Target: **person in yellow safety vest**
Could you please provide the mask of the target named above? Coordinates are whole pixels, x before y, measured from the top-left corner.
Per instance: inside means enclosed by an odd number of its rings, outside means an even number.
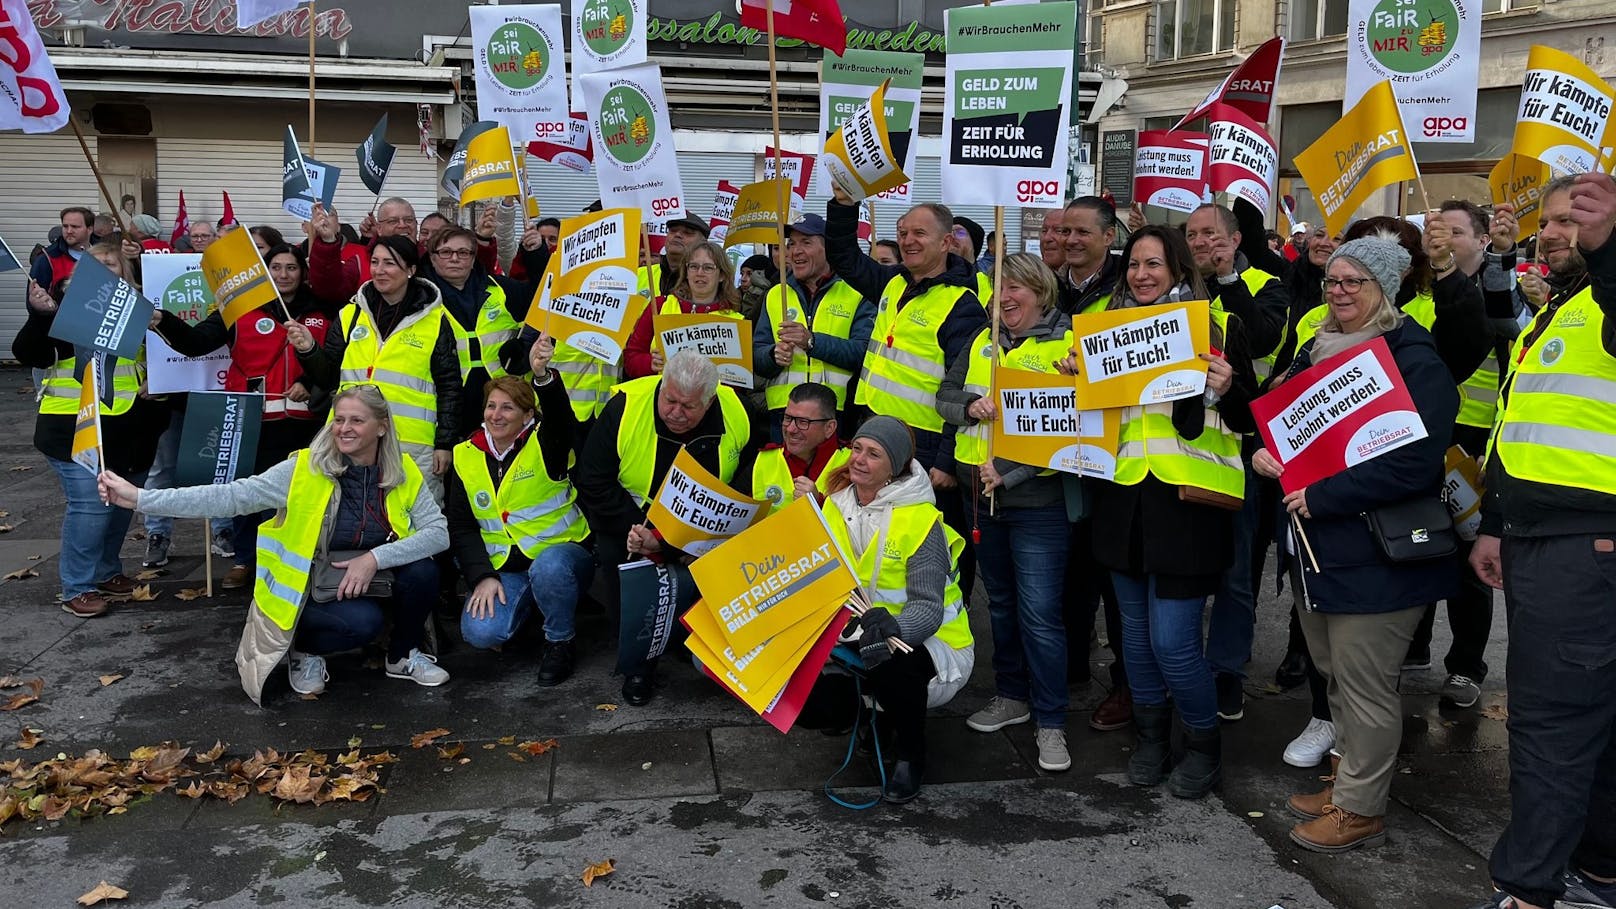
[[[1515,344],[1489,459],[1481,531],[1469,560],[1484,582],[1506,594],[1510,623],[1508,642],[1511,817],[1491,854],[1490,877],[1498,892],[1483,906],[1534,909],[1562,905],[1610,905],[1616,902],[1616,847],[1610,836],[1616,784],[1608,770],[1616,756],[1616,512],[1616,230],[1616,180],[1601,172],[1551,180],[1540,197],[1538,253],[1558,285]]]
[[[1257,359],[1271,355],[1280,344],[1289,307],[1289,295],[1282,281],[1275,275],[1254,267],[1240,249],[1242,237],[1234,211],[1215,203],[1204,203],[1191,213],[1185,225],[1186,239],[1213,305],[1236,316],[1245,333],[1247,347]],[[1266,371],[1254,363],[1260,382]]]
[[[812,494],[823,502],[829,473],[847,461],[849,453],[838,437],[838,421],[835,395],[829,387],[815,382],[805,382],[792,388],[783,413],[783,444],[772,444],[762,448],[751,466],[743,465],[738,473],[750,481],[739,483],[740,488],[749,488],[752,498],[771,502],[771,512],[780,510],[800,497]]]
[[[974,666],[975,648],[957,566],[964,541],[942,522],[930,480],[913,454],[913,431],[892,417],[872,416],[853,437],[849,462],[832,473],[824,512],[827,523],[872,602],[869,609],[842,632],[842,643],[854,647],[863,666],[863,693],[871,695],[881,710],[882,723],[893,728],[893,764],[882,797],[890,803],[905,803],[919,795],[927,763],[926,710],[947,704],[963,687]],[[823,673],[816,682],[804,706],[805,725],[843,728],[856,722],[855,685],[847,674]]]
[[[478,245],[477,235],[468,229],[450,226],[429,237],[428,257],[424,260],[420,275],[432,281],[440,292],[456,346],[463,388],[481,389],[489,379],[523,371],[527,350],[517,336],[537,287],[502,276],[491,274],[475,262]],[[456,432],[462,438],[477,429],[482,413],[477,393],[462,394]],[[523,254],[541,267],[534,273],[542,277],[546,252],[526,249],[526,241],[540,238],[535,230],[524,236]]]
[[[760,380],[766,380],[765,395],[774,438],[780,438],[780,416],[793,389],[805,381],[823,384],[833,391],[837,413],[846,412],[848,386],[863,362],[875,318],[876,304],[834,273],[826,257],[825,220],[809,212],[787,228],[786,260],[790,270],[782,282],[769,290],[754,332],[754,369]]]
[[[1123,272],[1121,256],[1111,249],[1117,235],[1117,212],[1112,204],[1097,196],[1080,196],[1068,202],[1064,210],[1060,236],[1066,264],[1057,273],[1061,280],[1059,306],[1068,316],[1104,311]]]
[[[454,469],[447,480],[446,509],[452,552],[470,589],[461,616],[461,635],[470,646],[485,650],[500,647],[513,637],[537,607],[546,644],[540,663],[537,681],[551,687],[571,676],[575,662],[574,644],[576,605],[593,577],[593,554],[585,545],[591,532],[579,508],[568,473],[573,464],[575,420],[558,375],[548,367],[554,344],[544,335],[531,347],[530,360],[534,381],[504,375],[485,383],[483,426],[454,449]]]
[[[244,691],[260,705],[267,676],[286,656],[292,691],[306,696],[322,693],[329,678],[325,655],[357,649],[377,639],[391,622],[384,667],[386,675],[434,688],[450,677],[419,649],[438,591],[438,572],[433,557],[449,546],[445,520],[414,462],[403,454],[388,402],[373,384],[338,391],[333,400],[333,418],[307,447],[266,472],[222,485],[142,491],[111,472],[101,475],[101,494],[110,503],[174,517],[202,517],[276,510],[277,516],[260,528],[253,602],[235,658]],[[386,594],[372,586],[382,570],[391,575]],[[334,589],[316,590],[323,574],[338,575]]]
[[[1056,308],[1056,277],[1037,256],[1018,252],[999,261],[1000,281],[995,301],[1001,316],[1000,335],[995,345],[987,329],[976,338],[970,356],[957,363],[938,392],[937,410],[958,429],[955,438],[956,472],[964,505],[979,532],[979,562],[994,632],[995,697],[966,721],[977,732],[995,732],[1007,726],[1035,720],[1039,767],[1049,772],[1065,771],[1072,766],[1064,731],[1067,708],[1067,635],[1061,618],[1070,533],[1063,478],[1048,464],[1017,463],[1000,456],[990,457],[992,428],[1001,415],[993,391],[995,366],[1052,375],[1072,351],[1071,318]],[[1076,425],[1045,425],[1034,431],[1076,439]]]
[[[984,228],[971,218],[956,215],[952,220],[952,229],[949,236],[948,250],[950,254],[957,255],[971,264],[974,271],[978,298],[985,305],[992,295],[991,251],[985,249]],[[988,260],[988,266],[984,267],[984,260]]]
[[[740,298],[734,283],[733,264],[716,243],[702,242],[693,245],[687,250],[682,277],[671,295],[653,301],[642,313],[624,348],[623,371],[628,380],[658,374],[663,367],[664,355],[655,330],[655,315],[714,313],[739,320],[743,318],[739,310]]]
[[[1291,797],[1289,810],[1305,820],[1292,829],[1290,839],[1307,850],[1335,854],[1384,840],[1385,814],[1403,730],[1396,683],[1409,640],[1428,603],[1451,596],[1458,586],[1455,553],[1398,561],[1384,555],[1365,513],[1422,503],[1440,509],[1445,473],[1444,460],[1459,402],[1457,390],[1427,331],[1406,313],[1397,310],[1386,288],[1396,288],[1413,260],[1398,242],[1370,236],[1344,242],[1327,262],[1325,296],[1331,313],[1289,368],[1288,382],[1309,366],[1344,364],[1359,346],[1380,338],[1394,362],[1394,369],[1426,426],[1425,437],[1289,491],[1283,501],[1302,540],[1292,582],[1300,594],[1302,628],[1319,673],[1326,679],[1334,726],[1342,754],[1332,787]],[[1287,469],[1270,450],[1256,454],[1252,467],[1263,475],[1277,480]]]
[[[328,332],[323,346],[316,346],[307,328],[296,322],[285,323],[289,340],[309,376],[320,386],[339,390],[366,384],[378,386],[389,403],[404,451],[417,464],[434,496],[442,500],[442,476],[450,468],[459,416],[459,402],[463,389],[456,341],[436,285],[416,275],[420,260],[414,242],[398,235],[377,240],[371,254],[371,277],[339,313],[337,330]]]
[[[645,605],[621,603],[617,566],[630,561],[668,558],[681,566],[686,555],[665,547],[655,529],[646,525],[646,511],[681,448],[725,484],[732,482],[741,463],[757,456],[748,416],[733,389],[719,385],[717,368],[708,357],[686,349],[668,358],[662,375],[631,380],[620,385],[593,428],[574,476],[580,503],[593,530],[609,610]],[[655,661],[620,653],[619,662],[624,668],[623,698],[630,705],[641,706],[652,700]]]
[[[72,459],[72,446],[79,415],[85,363],[94,358],[98,371],[101,448],[106,468],[128,473],[143,483],[155,455],[159,435],[169,424],[168,406],[138,394],[145,384],[144,349],[134,361],[94,352],[50,337],[60,299],[30,279],[27,285],[27,319],[12,341],[12,354],[24,365],[42,371],[33,442],[59,478],[66,504],[61,526],[61,551],[58,563],[63,610],[85,619],[102,615],[108,610],[108,597],[127,597],[136,585],[122,570],[120,551],[133,514],[125,508],[107,508],[98,496],[94,474]],[[127,281],[131,277],[118,243],[99,243],[84,252]],[[150,326],[159,324],[162,309],[154,311]],[[53,290],[63,293],[70,276]]]
[[[1110,570],[1121,609],[1124,651],[1133,698],[1137,745],[1128,771],[1132,783],[1150,786],[1161,783],[1170,770],[1171,695],[1185,730],[1186,754],[1167,779],[1174,796],[1199,799],[1221,779],[1221,748],[1213,674],[1203,652],[1201,618],[1206,598],[1216,592],[1233,558],[1233,509],[1239,509],[1246,481],[1239,434],[1255,429],[1248,407],[1256,388],[1237,317],[1214,309],[1211,344],[1219,352],[1200,355],[1209,364],[1205,394],[1164,403],[1124,408],[1114,478],[1093,484],[1094,553],[1097,563]],[[1206,292],[1182,233],[1175,229],[1150,224],[1133,233],[1123,253],[1127,271],[1112,296],[1111,310],[1206,298]]]
[[[874,414],[895,417],[916,432],[916,457],[937,488],[939,505],[949,526],[963,537],[970,531],[955,489],[951,449],[944,444],[945,424],[935,408],[935,396],[945,376],[989,321],[977,292],[974,265],[947,250],[954,217],[948,207],[933,203],[916,205],[898,220],[898,238],[903,260],[900,266],[883,266],[863,254],[856,239],[858,208],[839,188],[827,206],[826,255],[837,275],[865,297],[879,302],[854,401]],[[968,541],[960,566],[963,590],[973,590],[975,579],[974,553]]]

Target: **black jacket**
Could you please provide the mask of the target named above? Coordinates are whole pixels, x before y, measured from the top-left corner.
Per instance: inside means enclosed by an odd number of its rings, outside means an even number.
[[[1072,284],[1064,275],[1058,280],[1058,308],[1067,315],[1081,315],[1085,310],[1113,292],[1124,269],[1124,263],[1119,252],[1114,251],[1107,254],[1099,271],[1091,279],[1080,286]]]
[[[1226,284],[1220,282],[1215,275],[1205,278],[1210,299],[1220,304],[1222,309],[1238,318],[1245,337],[1247,349],[1255,359],[1274,352],[1281,345],[1290,309],[1290,296],[1283,279],[1283,272],[1267,272],[1274,277],[1253,294],[1240,273],[1255,268],[1265,272],[1240,252],[1236,251],[1236,279]]]
[[[1358,464],[1306,487],[1306,504],[1312,517],[1301,521],[1322,573],[1313,573],[1304,561],[1304,583],[1313,608],[1326,613],[1380,613],[1397,611],[1445,599],[1456,593],[1460,574],[1454,557],[1396,564],[1384,558],[1362,514],[1376,508],[1422,498],[1440,499],[1445,472],[1445,457],[1459,405],[1459,394],[1430,334],[1411,319],[1404,319],[1401,325],[1383,336],[1426,428],[1428,437]],[[1294,372],[1311,366],[1311,341],[1297,355]]]

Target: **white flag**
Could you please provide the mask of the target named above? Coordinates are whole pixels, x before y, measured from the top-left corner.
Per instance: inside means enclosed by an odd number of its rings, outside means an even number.
[[[292,10],[302,5],[307,0],[236,0],[237,10],[237,27],[241,29],[249,29],[268,19]]]
[[[9,50],[0,53],[0,129],[20,129],[27,133],[52,132],[67,124],[70,108],[54,67],[39,36],[25,0],[0,0],[0,36],[10,36],[5,42]]]

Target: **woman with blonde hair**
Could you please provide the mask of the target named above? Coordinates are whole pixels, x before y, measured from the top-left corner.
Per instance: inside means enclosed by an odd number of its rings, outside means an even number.
[[[101,496],[108,504],[176,517],[234,515],[274,509],[277,515],[259,529],[253,605],[235,658],[245,692],[259,704],[269,672],[287,655],[291,688],[300,694],[319,694],[329,679],[325,656],[358,648],[379,637],[389,617],[392,624],[384,667],[387,675],[431,687],[445,683],[449,675],[418,649],[438,591],[438,571],[432,557],[448,547],[447,525],[414,460],[404,456],[387,401],[375,385],[357,385],[334,396],[332,420],[306,448],[264,473],[227,484],[162,490],[141,490],[110,471],[100,475]]]
[[[672,294],[654,301],[644,310],[625,347],[624,370],[627,378],[632,379],[661,372],[665,355],[656,341],[653,312],[665,315],[718,313],[730,318],[743,319],[740,294],[736,286],[733,266],[722,247],[713,242],[704,242],[691,247],[686,254],[685,264]]]

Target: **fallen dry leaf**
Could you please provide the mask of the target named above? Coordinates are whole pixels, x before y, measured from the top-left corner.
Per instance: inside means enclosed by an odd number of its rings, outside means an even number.
[[[587,887],[591,886],[595,880],[615,873],[615,860],[609,858],[603,861],[589,865],[584,870],[582,876],[583,883]]]
[[[4,704],[0,706],[0,711],[12,711],[39,700],[44,686],[44,679],[37,678],[24,683],[30,691],[14,695]]]
[[[440,760],[452,760],[461,756],[464,750],[464,743],[457,743],[447,747],[440,747],[437,749]]]
[[[9,517],[9,511],[4,510],[0,510],[0,518]]]
[[[215,762],[223,755],[225,747],[221,741],[216,740],[215,746],[207,751],[197,753],[193,759],[199,764],[210,764]]]
[[[7,533],[15,529],[14,525],[8,524],[0,524],[0,534]]]
[[[203,587],[181,589],[174,594],[176,598],[182,601],[192,601],[206,596],[206,588]]]
[[[152,590],[149,584],[136,586],[129,594],[129,600],[135,602],[143,602],[154,601],[157,597],[156,593]]]
[[[38,561],[43,558],[43,554],[34,554],[26,556],[29,561]]]
[[[518,747],[531,756],[539,756],[557,747],[558,743],[556,739],[552,738],[544,741],[528,741],[521,743]]]
[[[130,760],[136,760],[145,761],[150,760],[156,757],[158,753],[158,746],[143,746],[132,750],[130,753]]]
[[[25,726],[20,729],[20,739],[15,743],[15,747],[22,750],[31,750],[46,739],[40,734],[40,730],[36,730]]]
[[[496,740],[499,745],[511,746],[516,743],[516,736],[503,736]]]
[[[40,577],[38,571],[30,568],[22,568],[6,574],[3,577],[4,581],[23,580]]]
[[[619,705],[611,703],[602,703],[595,706],[596,711],[604,711],[609,712],[619,710]]]
[[[102,687],[109,686],[126,677],[121,674],[100,675],[99,680]]]
[[[0,689],[7,689],[15,687],[19,687],[23,685],[24,681],[16,676],[0,676]]]
[[[133,580],[138,581],[149,581],[158,579],[168,574],[167,569],[148,569],[140,572],[134,576]]]
[[[31,471],[33,468],[29,465],[18,465],[10,468],[10,472],[20,472]]]
[[[527,756],[520,752],[512,751],[507,753],[508,756],[515,761],[520,762],[526,762]]]
[[[128,891],[116,886],[112,885],[105,881],[101,881],[97,886],[77,899],[78,903],[83,906],[91,906],[107,900],[122,900],[128,898]]]
[[[1495,720],[1503,721],[1507,720],[1509,716],[1507,707],[1502,703],[1489,705],[1479,712],[1484,717]]]
[[[485,750],[493,750],[498,746],[494,743],[488,743],[481,746]]]
[[[429,744],[433,744],[438,739],[450,734],[450,730],[443,728],[437,728],[413,735],[411,739],[411,746],[416,749],[422,748]]]

